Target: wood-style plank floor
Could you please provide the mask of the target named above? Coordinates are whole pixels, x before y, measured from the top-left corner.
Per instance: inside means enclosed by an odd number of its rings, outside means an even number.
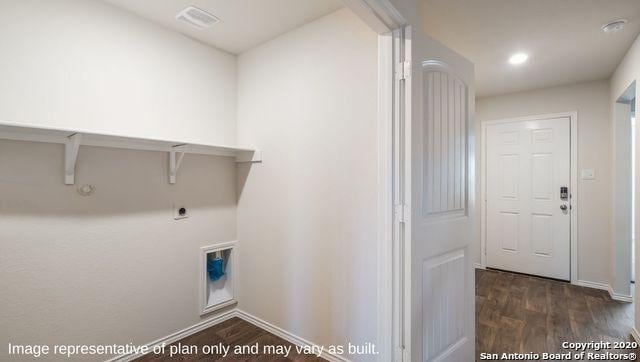
[[[490,270],[476,270],[476,352],[478,361],[480,353],[516,353],[541,352],[563,353],[570,352],[560,347],[563,341],[579,342],[602,341],[632,341],[631,332],[633,324],[633,304],[612,300],[606,291],[576,286],[569,283],[505,272]]]
[[[480,353],[491,353],[568,352],[561,347],[562,342],[632,341],[631,330],[633,323],[633,304],[612,300],[606,291],[576,286],[563,282],[492,270],[476,270],[476,352],[478,361]],[[190,336],[175,343],[198,346],[198,351],[202,352],[202,346],[221,343],[233,347],[240,345],[272,345],[293,346],[290,343],[239,318],[233,318]],[[298,355],[292,346],[292,354],[286,358],[278,355],[239,355],[231,354],[226,356],[203,354],[173,356],[148,354],[136,361],[205,361],[325,361],[314,356]]]
[[[242,361],[324,361],[326,360],[313,356],[296,354],[295,346],[288,342],[270,333],[239,318],[235,317],[185,338],[173,344],[181,343],[184,346],[197,346],[198,354],[189,354],[169,356],[167,347],[167,354],[163,355],[156,355],[151,353],[136,360],[137,361]],[[241,345],[249,346],[258,343],[261,351],[263,345],[284,346],[292,346],[290,355],[286,358],[281,355],[240,355],[230,354],[225,357],[221,355],[203,354],[202,347],[206,345],[216,345],[220,343],[230,346],[232,352],[234,346]]]

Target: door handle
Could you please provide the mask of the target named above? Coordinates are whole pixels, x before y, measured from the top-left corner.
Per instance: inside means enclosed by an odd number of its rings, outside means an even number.
[[[560,206],[560,209],[563,211],[567,211],[568,208],[566,204],[565,206],[564,204]]]

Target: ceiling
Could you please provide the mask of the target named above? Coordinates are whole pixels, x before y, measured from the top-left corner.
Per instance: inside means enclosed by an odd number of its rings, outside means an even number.
[[[431,36],[474,62],[476,66],[476,92],[479,97],[609,78],[640,31],[640,0],[423,0],[422,9],[425,31]],[[612,34],[604,34],[600,29],[605,22],[622,17],[629,20],[623,31]],[[529,60],[522,65],[514,66],[507,63],[510,55],[519,51],[529,53]]]
[[[231,53],[238,54],[329,13],[343,7],[341,0],[102,0],[131,12],[215,47]],[[219,18],[220,22],[207,29],[196,29],[185,23],[176,21],[175,16],[187,6],[194,6],[207,11]]]

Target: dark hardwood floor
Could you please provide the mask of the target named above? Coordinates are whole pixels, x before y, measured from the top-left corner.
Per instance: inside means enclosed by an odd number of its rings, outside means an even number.
[[[547,352],[564,353],[569,352],[561,347],[562,342],[632,341],[631,330],[633,323],[633,304],[613,301],[606,291],[576,286],[563,282],[492,270],[476,270],[476,361],[482,353],[538,353]],[[177,342],[185,346],[197,346],[200,353],[174,356],[149,354],[136,361],[164,361],[169,360],[192,361],[325,361],[314,356],[297,354],[294,345],[239,318],[233,318]],[[272,345],[291,346],[292,354],[285,358],[280,355],[242,355],[232,354],[225,356],[202,353],[202,346],[220,343],[233,347],[240,345]],[[611,351],[621,353],[627,351]]]
[[[476,270],[476,352],[478,361],[480,353],[514,353],[543,352],[564,353],[569,352],[561,347],[562,342],[632,341],[631,332],[633,321],[633,304],[612,300],[606,291],[576,286],[569,283],[505,272],[489,270]]]
[[[290,343],[239,318],[235,317],[226,321],[185,338],[173,344],[181,343],[184,346],[197,346],[197,353],[169,356],[169,347],[166,348],[167,354],[163,355],[148,354],[135,361],[247,361],[325,361],[325,360],[314,356],[297,354],[295,347]],[[287,358],[280,355],[270,355],[266,354],[254,355],[237,355],[232,353],[226,356],[207,354],[202,353],[203,346],[208,345],[208,346],[220,344],[221,343],[230,347],[232,352],[234,347],[239,345],[250,346],[258,343],[260,351],[264,345],[281,346],[291,346],[291,353]]]

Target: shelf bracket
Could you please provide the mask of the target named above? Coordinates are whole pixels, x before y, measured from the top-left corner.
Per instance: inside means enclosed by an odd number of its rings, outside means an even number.
[[[186,145],[178,145],[173,147],[169,154],[169,184],[175,184],[176,180],[177,172],[181,164],[185,154],[185,149]]]
[[[70,185],[75,184],[75,171],[79,149],[80,143],[81,143],[82,135],[78,133],[76,133],[67,137],[65,144],[65,184]]]

